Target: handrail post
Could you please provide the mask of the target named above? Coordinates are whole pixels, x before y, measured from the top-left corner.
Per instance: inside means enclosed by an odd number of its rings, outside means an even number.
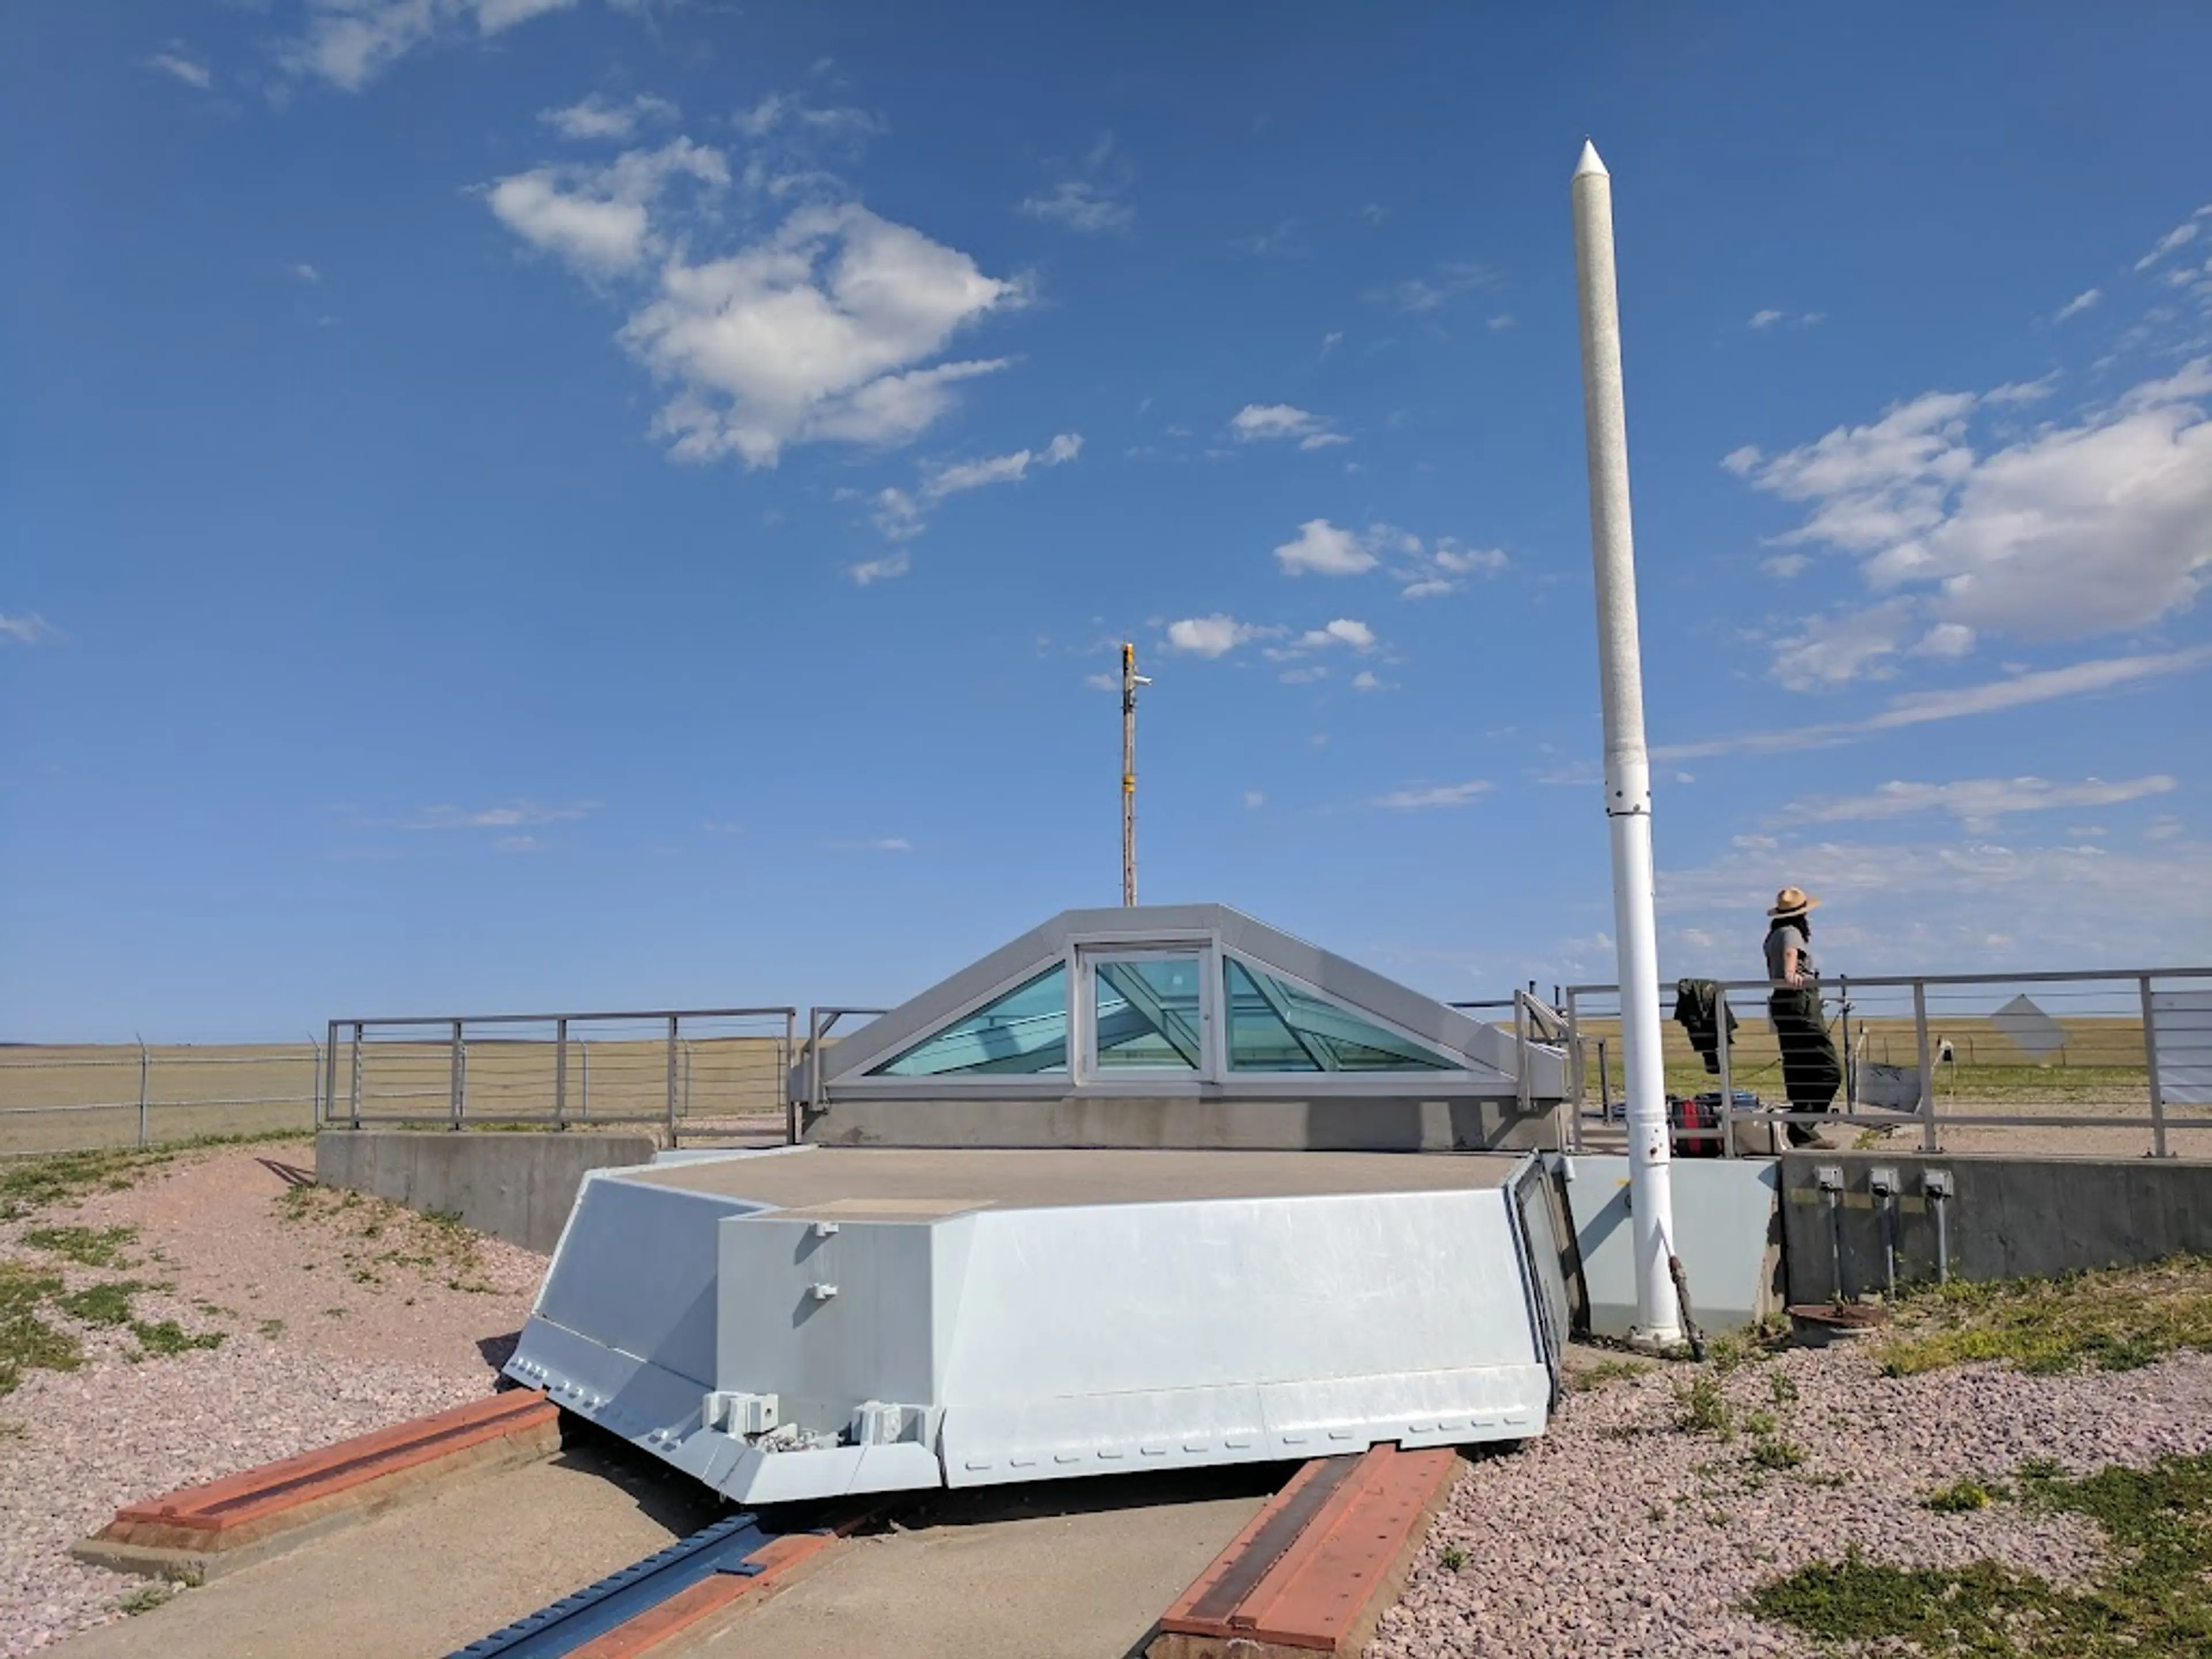
[[[141,1063],[137,1109],[137,1144],[142,1149],[149,1146],[149,1062],[147,1049],[142,1040],[138,1040]]]
[[[2150,975],[2143,974],[2138,979],[2152,1125],[2152,1157],[2161,1159],[2171,1156],[2167,1146],[2162,1087],[2159,1073],[2154,1019],[2154,998]]]
[[[668,1144],[671,1150],[676,1149],[678,1144],[678,1017],[672,1013],[667,1021],[666,1054],[666,1093],[665,1113]]]
[[[1571,986],[1565,990],[1564,1000],[1567,1032],[1568,1075],[1575,1151],[1582,1151],[1582,1116],[1584,1109],[1586,1080],[1576,989]]]
[[[1915,980],[1912,991],[1919,1092],[1919,1109],[1923,1121],[1923,1152],[1932,1154],[1940,1151],[1934,1080],[1934,1063],[1928,1024],[1925,982]]]
[[[797,1145],[798,1127],[796,1101],[793,1089],[791,1074],[796,1060],[795,1052],[797,1011],[795,1007],[785,1009],[785,1027],[779,1072],[779,1081],[786,1121],[787,1145]]]
[[[1723,1158],[1733,1159],[1736,1155],[1732,1079],[1732,1059],[1729,1033],[1730,1011],[1725,988],[1717,990],[1716,1027],[1717,1036],[1718,1084],[1720,1091],[1720,1117]]]
[[[461,1127],[464,1112],[464,1075],[463,1022],[456,1019],[451,1023],[449,1056],[449,1127],[456,1131]]]
[[[362,1046],[364,1031],[363,1022],[356,1021],[352,1024],[350,1065],[350,1127],[356,1130],[361,1127],[361,1108],[362,1097],[363,1066]]]
[[[566,1115],[568,1019],[565,1016],[556,1018],[556,1072],[555,1121],[556,1128],[566,1129]]]
[[[335,1102],[337,1054],[338,1038],[337,1021],[333,1020],[327,1022],[323,1060],[322,1102],[325,1113],[331,1116],[335,1116]],[[319,1129],[323,1120],[319,1119]]]

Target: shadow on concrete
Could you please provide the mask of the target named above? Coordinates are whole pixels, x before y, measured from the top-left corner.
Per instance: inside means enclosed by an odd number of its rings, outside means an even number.
[[[929,1527],[988,1525],[1015,1520],[1103,1513],[1244,1497],[1273,1495],[1303,1466],[1297,1461],[1075,1479],[908,1494],[886,1494],[877,1523],[879,1528],[914,1530]]]
[[[720,1518],[731,1508],[723,1498],[703,1484],[629,1445],[625,1440],[565,1412],[562,1415],[563,1446],[553,1461],[556,1467],[574,1469],[600,1477],[629,1498],[641,1513],[678,1537],[687,1536]]]

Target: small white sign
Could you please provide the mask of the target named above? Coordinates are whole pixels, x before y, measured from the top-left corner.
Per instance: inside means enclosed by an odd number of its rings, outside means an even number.
[[[2024,1054],[2037,1060],[2059,1050],[2068,1040],[2064,1029],[2023,993],[1990,1014],[1989,1023]]]

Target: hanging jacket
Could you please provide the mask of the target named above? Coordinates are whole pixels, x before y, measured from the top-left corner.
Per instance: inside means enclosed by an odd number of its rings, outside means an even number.
[[[1676,1002],[1671,1017],[1681,1026],[1710,1075],[1719,1073],[1719,1016],[1725,1010],[1730,1043],[1739,1024],[1731,1007],[1728,1006],[1718,983],[1708,979],[1685,979],[1678,981]]]

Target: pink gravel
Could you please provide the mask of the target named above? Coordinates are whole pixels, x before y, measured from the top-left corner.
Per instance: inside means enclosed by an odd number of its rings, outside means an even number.
[[[123,1277],[173,1282],[174,1291],[139,1294],[136,1317],[176,1320],[187,1332],[224,1331],[220,1347],[132,1360],[137,1343],[124,1331],[84,1331],[85,1364],[75,1372],[31,1371],[0,1404],[0,1659],[43,1651],[76,1631],[121,1616],[117,1601],[145,1582],[75,1563],[65,1552],[127,1502],[207,1480],[464,1401],[490,1389],[505,1340],[521,1327],[545,1259],[493,1240],[477,1241],[468,1269],[377,1260],[412,1224],[374,1204],[288,1218],[280,1200],[312,1154],[305,1145],[258,1147],[185,1157],[125,1192],[108,1192],[0,1228],[0,1255],[63,1273],[70,1289]],[[43,1224],[137,1227],[125,1267],[86,1270],[21,1244],[22,1231]],[[362,1228],[381,1219],[379,1237],[364,1239]]]
[[[1759,1583],[1858,1546],[1869,1558],[1901,1565],[1950,1566],[1985,1557],[2064,1583],[2094,1571],[2103,1547],[2094,1527],[2075,1516],[2032,1515],[2010,1504],[1952,1516],[1922,1508],[1921,1495],[1966,1475],[2006,1477],[2030,1458],[2054,1458],[2075,1474],[2212,1449],[2212,1356],[2189,1352],[2133,1372],[2035,1377],[1990,1364],[1891,1379],[1856,1351],[1796,1351],[1735,1370],[1723,1385],[1738,1415],[1765,1409],[1808,1456],[1796,1470],[1762,1471],[1749,1462],[1750,1441],[1678,1431],[1674,1392],[1695,1373],[1678,1364],[1571,1396],[1543,1438],[1468,1468],[1438,1517],[1399,1603],[1383,1615],[1368,1659],[1477,1656],[1484,1659],[1576,1659],[1672,1655],[1816,1655],[1818,1646],[1737,1609]],[[1771,1377],[1793,1383],[1798,1397],[1778,1405]],[[1455,1572],[1441,1558],[1455,1547],[1465,1559]]]

